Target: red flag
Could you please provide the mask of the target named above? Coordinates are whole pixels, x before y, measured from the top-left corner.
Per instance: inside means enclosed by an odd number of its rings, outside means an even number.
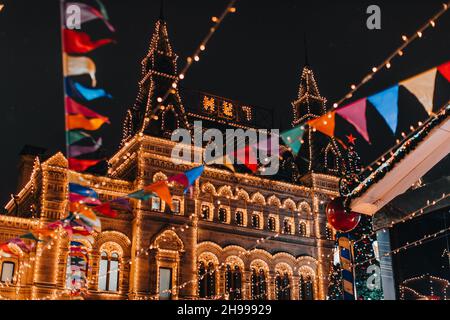
[[[88,118],[96,118],[101,119],[105,122],[109,124],[110,122],[108,118],[95,112],[88,108],[78,103],[69,97],[65,97],[65,103],[66,109],[68,113],[73,115],[76,114],[80,114]]]
[[[189,182],[187,176],[183,173],[173,176],[168,178],[168,182],[176,182],[182,185],[187,188],[189,186]]]
[[[82,229],[78,229],[72,228],[73,235],[74,234],[76,234],[86,236],[90,235],[90,232],[86,230]]]
[[[245,166],[253,172],[256,172],[258,168],[256,155],[253,149],[251,146],[247,146],[244,148],[236,151],[234,154],[236,158],[243,162]]]
[[[86,170],[90,167],[93,166],[102,161],[103,160],[78,160],[80,159],[69,158],[69,168],[75,171],[82,172]]]
[[[117,211],[112,209],[110,203],[104,203],[104,204],[97,206],[94,207],[93,210],[105,216],[111,217],[112,218],[116,218],[118,214],[118,212]]]
[[[102,46],[113,42],[113,39],[101,39],[96,41],[92,41],[89,35],[85,33],[81,32],[77,32],[72,30],[64,29],[64,52],[71,54],[84,54],[89,52],[97,48]]]

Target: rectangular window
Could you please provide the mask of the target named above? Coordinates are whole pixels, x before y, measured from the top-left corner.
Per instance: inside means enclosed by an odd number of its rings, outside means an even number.
[[[176,214],[180,213],[180,200],[176,199],[174,199],[172,200],[173,208],[172,212]]]
[[[111,260],[110,263],[109,283],[109,285],[108,291],[110,291],[114,292],[118,291],[118,275],[119,265],[119,261],[113,260]]]
[[[12,283],[14,274],[15,264],[12,262],[3,262],[2,266],[1,281],[1,282],[6,283]]]
[[[153,199],[152,197],[152,202],[151,207],[152,211],[161,211],[161,199],[158,197],[154,197]]]
[[[172,288],[172,269],[168,268],[160,268],[159,271],[159,285],[160,299],[163,300],[170,300],[171,298],[171,293],[166,291],[173,289]]]

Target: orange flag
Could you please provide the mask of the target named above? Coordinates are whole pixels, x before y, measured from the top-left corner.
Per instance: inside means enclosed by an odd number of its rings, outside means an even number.
[[[331,137],[334,137],[335,121],[335,111],[332,111],[318,118],[312,120],[308,122],[308,125],[313,128]]]
[[[82,214],[88,218],[94,220],[98,219],[97,218],[97,217],[93,211],[88,207],[84,204],[82,204],[78,202],[70,202],[70,211],[73,212]]]
[[[77,115],[67,115],[67,130],[83,129],[86,130],[90,131],[94,131],[100,128],[107,120],[104,118],[93,118],[89,119],[84,116],[80,114],[75,114]]]
[[[172,197],[166,181],[158,181],[148,186],[144,187],[144,191],[156,193],[164,202],[168,204],[171,209],[172,210],[173,210]]]

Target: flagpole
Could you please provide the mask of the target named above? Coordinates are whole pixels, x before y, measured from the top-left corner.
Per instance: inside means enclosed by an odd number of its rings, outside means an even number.
[[[65,134],[66,156],[68,163],[69,161],[69,146],[68,142],[69,140],[68,131],[69,127],[68,122],[68,116],[67,109],[65,104],[67,99],[65,99],[67,90],[66,86],[65,75],[65,66],[66,62],[64,58],[64,37],[65,19],[64,0],[60,0],[60,27],[61,49],[62,68],[63,82],[63,104],[64,108],[65,128]],[[70,170],[70,165],[69,168]]]

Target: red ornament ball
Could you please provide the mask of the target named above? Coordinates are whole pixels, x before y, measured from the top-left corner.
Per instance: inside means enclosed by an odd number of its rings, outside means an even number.
[[[326,208],[326,212],[328,223],[336,230],[342,232],[348,232],[354,229],[358,224],[360,220],[361,216],[360,214],[352,211],[346,212],[344,208],[344,198],[338,197],[328,203]]]

